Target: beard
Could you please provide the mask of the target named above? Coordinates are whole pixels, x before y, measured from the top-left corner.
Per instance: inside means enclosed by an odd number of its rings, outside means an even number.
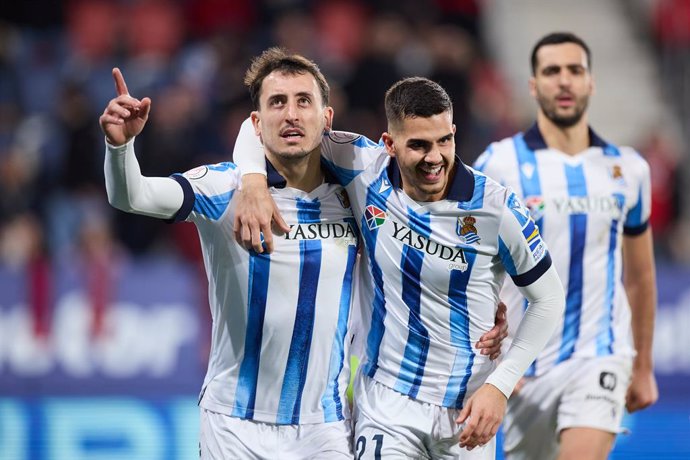
[[[582,118],[588,106],[588,96],[581,97],[575,99],[574,112],[568,115],[563,115],[558,112],[557,102],[552,99],[548,99],[539,93],[537,96],[537,101],[541,109],[547,118],[557,126],[561,128],[568,128],[577,124]]]

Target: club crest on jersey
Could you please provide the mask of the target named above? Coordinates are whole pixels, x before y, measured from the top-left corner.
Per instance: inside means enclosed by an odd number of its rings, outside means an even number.
[[[376,229],[385,223],[387,217],[387,213],[379,208],[373,205],[368,205],[365,209],[365,218],[369,229],[372,230]]]
[[[535,222],[542,218],[544,214],[545,203],[541,196],[530,196],[525,199],[525,205],[528,209],[532,218]]]
[[[613,165],[610,172],[612,179],[616,182],[621,184],[625,184],[625,180],[623,175],[621,166],[619,165]]]
[[[456,230],[457,234],[460,236],[462,241],[467,244],[479,243],[480,239],[476,228],[474,224],[476,223],[476,218],[469,216],[463,217],[458,217],[457,221]]]
[[[347,192],[343,189],[337,192],[336,191],[336,196],[338,199],[340,203],[343,208],[350,208],[350,201]]]

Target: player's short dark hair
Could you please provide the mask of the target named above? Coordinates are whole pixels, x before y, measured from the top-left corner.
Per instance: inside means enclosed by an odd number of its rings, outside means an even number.
[[[531,54],[531,64],[532,76],[536,75],[537,61],[537,53],[541,47],[549,45],[555,45],[567,43],[573,43],[580,46],[586,53],[588,67],[591,71],[592,61],[591,52],[584,40],[572,33],[568,32],[553,32],[541,38],[535,45]]]
[[[315,78],[321,94],[322,102],[324,107],[328,105],[330,88],[324,76],[316,63],[298,54],[290,54],[284,48],[278,47],[271,47],[258,56],[253,59],[251,64],[245,75],[244,84],[248,87],[251,99],[256,109],[259,109],[259,105],[262,83],[266,77],[275,71],[288,75],[303,74],[309,73]]]
[[[389,88],[385,95],[385,110],[389,129],[399,127],[405,118],[414,117],[422,117],[426,118],[446,112],[452,113],[453,108],[451,99],[445,90],[437,83],[422,77],[410,77],[399,81]]]

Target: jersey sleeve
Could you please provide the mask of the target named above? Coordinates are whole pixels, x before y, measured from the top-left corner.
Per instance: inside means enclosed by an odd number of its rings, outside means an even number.
[[[633,183],[635,188],[633,195],[635,198],[628,210],[624,225],[624,234],[634,236],[642,233],[647,229],[651,211],[651,184],[650,169],[648,164],[637,152],[633,152],[636,160],[635,177]]]
[[[322,157],[325,165],[334,175],[342,186],[346,186],[359,174],[375,161],[386,153],[383,143],[376,143],[364,136],[354,133],[342,131],[331,131],[324,134],[321,146]]]
[[[193,222],[206,221],[218,221],[225,213],[238,186],[238,173],[236,164],[227,162],[217,164],[201,166],[180,174],[176,174],[171,177],[181,185],[184,195],[183,205],[172,220],[176,222],[188,220]]]
[[[547,247],[527,209],[512,191],[507,190],[507,197],[503,207],[498,239],[499,256],[507,273],[511,276],[516,286],[521,287],[529,285],[541,277],[551,266],[551,260]]]
[[[233,152],[233,161],[242,172],[243,175],[247,174],[256,173],[267,175],[263,146],[258,136],[256,134],[251,119],[247,118],[242,124],[236,140]]]

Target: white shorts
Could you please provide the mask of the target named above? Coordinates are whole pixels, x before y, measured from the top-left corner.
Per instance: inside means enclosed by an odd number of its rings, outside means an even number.
[[[200,459],[205,460],[228,460],[232,459],[251,460],[257,459],[276,460],[327,459],[353,459],[350,420],[329,423],[292,425],[282,425],[252,421],[215,413],[200,407]]]
[[[510,460],[533,459],[555,459],[558,453],[560,432],[566,428],[579,427],[593,428],[612,433],[620,433],[627,389],[631,379],[632,359],[627,357],[608,356],[594,358],[572,359],[558,365],[543,375],[528,379],[518,393],[509,399],[507,412],[504,422],[504,452]]]
[[[354,408],[355,430],[355,459],[446,459],[491,460],[495,458],[496,442],[494,438],[484,446],[475,448],[471,451],[459,447],[459,437],[463,427],[455,422],[460,410],[438,406],[412,399],[389,388],[358,372],[355,382],[355,401]]]

